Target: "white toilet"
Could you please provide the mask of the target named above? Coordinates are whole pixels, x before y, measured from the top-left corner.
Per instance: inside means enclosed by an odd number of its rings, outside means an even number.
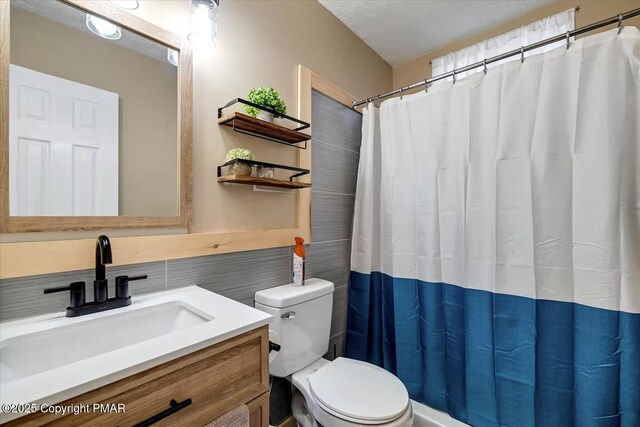
[[[290,284],[260,291],[255,293],[255,307],[275,316],[270,328],[270,340],[280,345],[279,351],[270,351],[270,375],[289,379],[296,390],[292,400],[292,413],[301,427],[348,427],[370,425],[385,427],[412,426],[413,414],[407,390],[399,379],[389,372],[371,364],[341,357],[331,362],[321,357],[328,351],[334,285],[330,282],[318,279],[308,279],[303,287],[295,287]]]

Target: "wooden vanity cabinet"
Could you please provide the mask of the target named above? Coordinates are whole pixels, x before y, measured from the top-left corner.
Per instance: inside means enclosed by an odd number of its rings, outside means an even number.
[[[76,415],[70,414],[63,416],[39,412],[9,422],[4,426],[120,426],[125,427],[134,426],[171,408],[171,401],[185,407],[156,422],[152,426],[204,426],[229,411],[243,404],[249,407],[251,427],[265,427],[269,425],[268,372],[268,330],[266,325],[238,336],[139,373],[60,403],[62,405],[125,404],[124,412],[90,412]],[[185,406],[189,398],[192,402]]]

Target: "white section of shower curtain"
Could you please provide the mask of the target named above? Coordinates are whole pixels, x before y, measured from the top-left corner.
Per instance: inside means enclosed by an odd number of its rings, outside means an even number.
[[[510,63],[424,93],[384,101],[379,111],[371,103],[364,111],[363,134],[356,200],[352,250],[352,269],[361,273],[377,271],[399,278],[411,278],[533,298],[572,302],[608,309],[640,313],[640,31],[626,26],[620,35],[614,30],[580,39],[568,50],[561,48],[528,58],[524,63]]]
[[[569,9],[500,35],[466,47],[437,58],[432,61],[432,75],[434,76],[478,62],[519,48],[575,29],[575,9]],[[540,48],[537,52],[546,52],[567,44],[564,40]],[[520,57],[511,57],[495,63],[488,64],[488,68],[511,61],[520,60]],[[456,77],[461,78],[467,75],[482,71],[482,67],[465,73],[461,73]],[[446,80],[452,81],[452,77]],[[526,56],[531,55],[527,52]]]

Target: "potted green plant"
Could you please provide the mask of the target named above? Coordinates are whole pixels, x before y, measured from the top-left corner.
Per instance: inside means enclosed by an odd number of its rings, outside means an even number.
[[[248,100],[258,105],[270,108],[276,111],[276,116],[286,114],[287,110],[286,105],[281,98],[279,93],[273,88],[258,87],[251,89],[248,95]],[[274,122],[274,114],[268,111],[264,111],[246,104],[245,110],[248,115],[270,122]]]
[[[255,160],[255,157],[249,149],[239,148],[235,148],[228,151],[225,159],[225,163],[236,159]],[[237,162],[229,166],[230,173],[234,175],[249,176],[252,174],[252,166],[245,163]]]

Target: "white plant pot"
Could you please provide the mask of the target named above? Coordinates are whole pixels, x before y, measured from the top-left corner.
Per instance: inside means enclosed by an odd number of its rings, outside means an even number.
[[[262,166],[258,166],[257,169],[257,174],[259,178],[272,178],[273,180],[275,173],[275,169],[272,167]]]
[[[274,114],[269,112],[264,111],[260,111],[257,116],[258,119],[272,123],[274,122]]]

